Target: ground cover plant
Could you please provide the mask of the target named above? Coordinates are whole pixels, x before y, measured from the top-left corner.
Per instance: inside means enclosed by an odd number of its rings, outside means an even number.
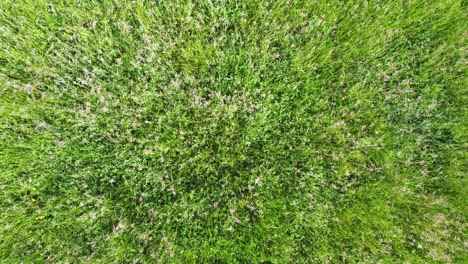
[[[197,262],[202,263],[403,263],[460,263],[466,261],[466,183],[464,169],[466,162],[466,2],[461,0],[421,1],[249,1],[0,0],[0,259],[5,263],[95,263]]]

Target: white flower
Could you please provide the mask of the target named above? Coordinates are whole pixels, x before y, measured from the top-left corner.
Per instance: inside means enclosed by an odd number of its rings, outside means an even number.
[[[260,178],[256,178],[255,180],[255,184],[258,185],[262,184],[261,183],[261,179]]]

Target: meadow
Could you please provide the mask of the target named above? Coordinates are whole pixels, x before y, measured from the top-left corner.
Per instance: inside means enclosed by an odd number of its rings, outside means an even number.
[[[468,245],[466,227],[467,211],[466,178],[467,156],[466,0],[341,1],[335,0],[296,1],[242,0],[234,1],[56,0],[0,0],[0,263],[466,263]]]

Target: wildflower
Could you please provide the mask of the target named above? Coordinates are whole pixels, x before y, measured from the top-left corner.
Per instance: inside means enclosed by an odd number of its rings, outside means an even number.
[[[42,129],[46,127],[47,123],[43,121],[39,122],[36,126],[36,130]]]
[[[261,183],[261,179],[260,178],[256,178],[255,180],[255,184],[258,185],[262,184]]]
[[[32,85],[28,83],[28,84],[25,85],[26,90],[28,94],[31,94],[34,88],[33,85]]]

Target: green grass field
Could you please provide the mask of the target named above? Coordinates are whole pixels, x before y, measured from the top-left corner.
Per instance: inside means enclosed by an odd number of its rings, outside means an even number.
[[[336,263],[466,263],[468,246],[466,227],[467,213],[467,77],[466,73],[467,1],[458,0],[345,1],[329,0],[303,1],[247,1],[0,0],[0,263]]]

